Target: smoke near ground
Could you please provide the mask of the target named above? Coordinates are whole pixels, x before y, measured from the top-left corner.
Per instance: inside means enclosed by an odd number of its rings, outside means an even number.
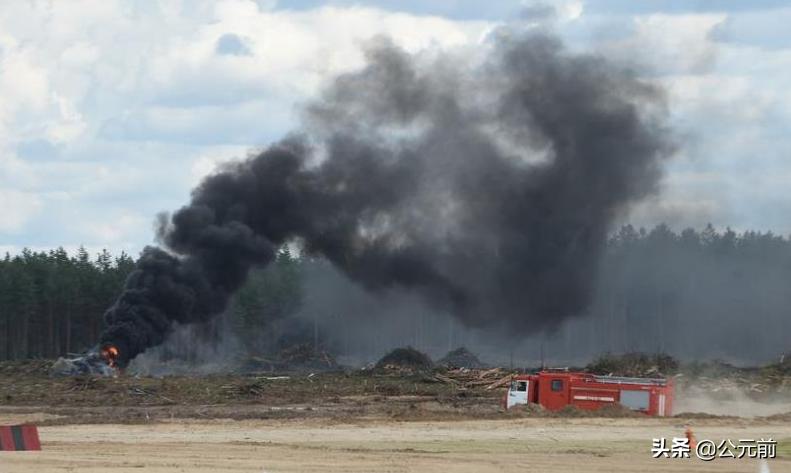
[[[381,38],[367,46],[367,63],[360,71],[336,77],[319,100],[305,107],[305,127],[284,140],[207,178],[194,191],[190,203],[162,220],[159,235],[164,248],[147,248],[119,299],[106,313],[107,328],[100,341],[120,348],[122,366],[147,348],[161,344],[175,325],[208,321],[224,310],[253,267],[267,265],[274,257],[274,248],[295,241],[308,255],[321,255],[356,284],[375,294],[393,289],[413,294],[436,310],[449,313],[466,326],[504,325],[521,334],[551,329],[584,310],[591,302],[598,262],[613,221],[630,204],[655,191],[663,159],[672,151],[663,120],[662,92],[599,57],[569,53],[556,39],[542,35],[525,36],[504,30],[491,34],[483,55],[435,52],[412,55]]]
[[[219,373],[225,373],[239,369],[239,359],[246,350],[230,326],[226,317],[219,316],[206,323],[181,325],[174,326],[166,341],[140,354],[127,366],[127,372],[134,375],[153,376],[180,375],[205,375]]]
[[[667,353],[683,362],[719,359],[740,366],[757,366],[777,361],[783,353],[791,353],[789,339],[791,296],[785,284],[791,277],[791,240],[771,233],[716,231],[711,226],[674,232],[663,224],[647,231],[626,226],[612,233],[597,270],[593,300],[579,317],[568,318],[554,331],[527,333],[514,331],[502,326],[468,327],[448,314],[425,306],[415,295],[404,291],[389,291],[383,295],[374,295],[361,289],[333,267],[321,261],[305,260],[300,265],[302,301],[297,316],[319,328],[307,331],[312,339],[315,331],[319,344],[330,345],[342,362],[357,365],[376,360],[390,348],[410,345],[438,359],[451,350],[465,345],[484,361],[501,366],[536,367],[544,363],[552,367],[584,366],[602,353]],[[277,326],[270,326],[266,332],[278,334]]]

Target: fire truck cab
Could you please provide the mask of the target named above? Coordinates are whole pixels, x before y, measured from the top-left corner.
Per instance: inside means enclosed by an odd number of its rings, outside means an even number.
[[[537,403],[549,410],[558,410],[568,405],[572,405],[582,409],[594,410],[609,405],[618,403],[630,409],[654,416],[672,416],[673,393],[674,389],[671,379],[636,378],[628,377],[599,376],[586,373],[542,371],[536,374],[515,375],[506,393],[505,408],[532,403]]]

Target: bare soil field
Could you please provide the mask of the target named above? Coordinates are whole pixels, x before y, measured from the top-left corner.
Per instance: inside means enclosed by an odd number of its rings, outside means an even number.
[[[5,473],[30,472],[193,472],[410,472],[440,471],[467,472],[511,471],[562,472],[786,472],[791,471],[791,448],[786,440],[781,441],[780,456],[763,466],[755,460],[717,459],[709,463],[696,459],[653,459],[650,452],[652,437],[683,435],[684,421],[677,419],[509,419],[499,420],[406,422],[383,419],[359,419],[350,423],[315,418],[276,420],[182,420],[141,425],[100,424],[45,426],[40,429],[43,452],[0,452],[0,471]],[[742,420],[705,419],[694,422],[696,434],[702,438],[791,438],[791,426],[786,422],[753,423]],[[0,422],[19,421],[25,416],[0,416]],[[32,414],[30,420],[43,418],[40,414]]]
[[[523,470],[539,472],[791,472],[791,405],[785,396],[766,403],[707,390],[717,395],[686,397],[687,391],[679,392],[678,416],[658,419],[616,410],[598,413],[571,411],[555,414],[533,409],[503,410],[499,404],[503,389],[491,389],[476,380],[442,382],[443,374],[346,372],[307,374],[140,377],[127,375],[114,378],[49,378],[44,361],[0,365],[0,425],[32,422],[39,426],[42,445],[41,452],[0,452],[0,473],[33,472],[259,472],[478,472]],[[764,465],[755,460],[717,459],[708,463],[697,459],[653,459],[651,453],[653,437],[681,437],[690,425],[698,439],[777,439],[779,456]]]

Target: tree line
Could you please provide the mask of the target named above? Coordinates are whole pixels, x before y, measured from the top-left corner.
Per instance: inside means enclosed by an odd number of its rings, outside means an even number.
[[[25,248],[20,254],[12,256],[7,253],[0,263],[0,359],[18,359],[36,357],[54,357],[77,351],[82,351],[92,346],[102,329],[102,314],[117,296],[127,276],[134,267],[135,262],[130,256],[123,252],[114,258],[106,249],[93,257],[81,246],[75,254],[70,256],[63,248],[37,252]]]
[[[114,256],[106,249],[92,257],[84,247],[80,247],[72,256],[62,248],[46,251],[22,250],[20,254],[12,256],[7,253],[0,261],[0,360],[35,358],[50,358],[84,352],[92,348],[104,327],[103,314],[118,296],[128,275],[135,268],[136,260],[124,252]],[[267,335],[265,331],[276,320],[285,318],[299,307],[301,286],[298,270],[301,259],[293,256],[287,247],[279,251],[275,263],[268,268],[254,271],[246,284],[234,298],[227,317],[234,331],[250,351],[261,351]]]
[[[564,319],[550,332],[515,332],[505,327],[466,327],[452,316],[418,306],[411,297],[372,298],[328,268],[319,277],[313,274],[318,262],[303,265],[304,272],[311,275],[301,313],[311,317],[318,312],[320,339],[334,342],[339,352],[363,362],[375,360],[388,348],[410,345],[436,357],[462,345],[472,349],[484,360],[501,363],[537,363],[544,359],[560,366],[584,364],[604,352],[665,352],[683,359],[719,359],[745,363],[764,362],[791,351],[791,291],[791,239],[770,232],[718,230],[710,225],[700,230],[690,229],[675,231],[664,224],[646,230],[627,225],[611,233],[596,275],[588,275],[595,280],[588,307],[581,314]]]
[[[677,233],[664,224],[648,230],[627,225],[612,234],[600,265],[595,294],[588,310],[549,336],[558,353],[586,356],[608,350],[617,351],[639,350],[676,352],[693,356],[725,356],[730,353],[763,356],[791,346],[786,341],[791,325],[791,239],[768,232],[717,230],[710,225],[701,230],[687,229]],[[284,246],[271,266],[253,271],[246,285],[236,294],[222,319],[249,353],[266,353],[289,343],[321,340],[349,352],[364,349],[363,344],[375,339],[376,345],[406,343],[421,346],[475,343],[464,327],[457,327],[449,342],[447,313],[426,317],[409,308],[399,312],[395,304],[364,304],[359,288],[352,289],[351,283],[327,280],[327,262],[297,254]],[[102,314],[115,300],[136,260],[122,252],[116,256],[105,250],[92,257],[83,247],[72,255],[60,248],[46,252],[23,251],[0,259],[0,359],[50,358],[91,349],[103,327]]]
[[[769,359],[791,349],[788,335],[791,330],[791,239],[769,232],[746,231],[739,234],[729,228],[719,233],[710,225],[699,231],[687,229],[675,234],[667,225],[660,225],[648,231],[625,226],[613,236],[601,266],[596,297],[587,317],[580,318],[582,332],[593,333],[606,348],[615,351],[639,350],[671,353],[688,358],[700,357],[750,361]]]

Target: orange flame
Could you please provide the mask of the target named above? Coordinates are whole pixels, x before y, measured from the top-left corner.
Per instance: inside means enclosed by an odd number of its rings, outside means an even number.
[[[117,368],[117,360],[120,353],[117,347],[113,346],[114,345],[110,345],[102,348],[101,353],[102,358],[104,358],[108,365],[113,368]]]

